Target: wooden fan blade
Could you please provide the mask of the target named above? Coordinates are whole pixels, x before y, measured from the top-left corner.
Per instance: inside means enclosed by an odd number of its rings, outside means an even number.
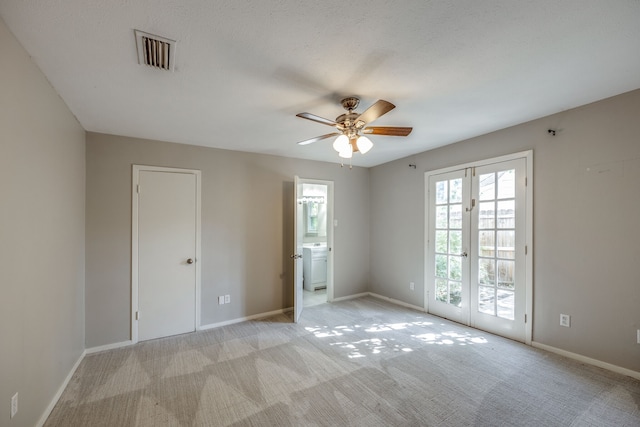
[[[303,112],[305,113],[300,113],[295,116],[302,118],[303,118],[320,123],[332,126],[336,126],[337,124],[335,121],[323,118],[319,116],[309,113]]]
[[[302,145],[306,145],[319,141],[323,139],[329,138],[333,136],[337,136],[341,134],[337,132],[333,132],[335,133],[331,133],[316,137],[302,141],[301,141],[296,144]]]
[[[383,135],[396,136],[407,136],[412,132],[412,127],[388,127],[382,126],[384,127],[368,127],[363,129],[362,132],[364,134]]]
[[[367,124],[373,121],[395,108],[395,105],[387,101],[383,100],[379,100],[372,105],[357,118],[355,122],[361,121]]]

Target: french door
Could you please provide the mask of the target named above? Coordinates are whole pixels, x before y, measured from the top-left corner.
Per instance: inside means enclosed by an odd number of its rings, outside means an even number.
[[[430,313],[523,342],[530,342],[531,327],[526,326],[531,305],[530,257],[527,243],[530,237],[530,209],[527,205],[531,193],[527,188],[527,163],[532,161],[529,152],[527,157],[500,159],[427,174],[427,228],[426,305]]]

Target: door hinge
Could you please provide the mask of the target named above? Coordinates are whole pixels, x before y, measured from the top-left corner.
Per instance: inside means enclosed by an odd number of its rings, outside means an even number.
[[[476,169],[474,166],[472,169],[472,176],[474,176],[475,178],[476,174]]]
[[[140,312],[136,311],[135,316],[135,320],[139,320],[139,313]]]
[[[139,195],[140,193],[140,186],[138,183],[136,190]]]
[[[528,179],[529,178],[525,177],[525,188],[528,184]]]
[[[528,247],[526,244],[524,250],[525,248],[525,255],[529,254],[528,253]]]
[[[524,323],[527,323],[527,314],[524,314]]]

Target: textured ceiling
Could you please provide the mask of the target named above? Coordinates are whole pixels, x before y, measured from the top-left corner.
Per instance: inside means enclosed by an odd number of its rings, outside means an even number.
[[[375,122],[375,126],[414,126],[410,137],[370,136],[375,145],[367,155],[354,154],[353,165],[372,166],[639,88],[640,84],[640,0],[535,0],[380,1],[212,0],[1,0],[0,15],[56,89],[85,129],[90,131],[244,151],[337,162],[330,139],[299,147],[295,142],[333,131],[330,127],[295,117],[295,113],[307,111],[332,120],[344,111],[337,101],[345,95],[361,96],[360,112],[378,99],[390,100],[398,107]],[[137,64],[134,28],[177,40],[175,73],[164,72]]]

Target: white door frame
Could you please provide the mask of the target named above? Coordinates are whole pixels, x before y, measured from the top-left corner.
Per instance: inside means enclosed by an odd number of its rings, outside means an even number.
[[[196,181],[196,242],[195,265],[195,317],[195,329],[199,331],[201,320],[201,269],[200,265],[201,253],[201,171],[197,170],[138,165],[133,165],[132,172],[132,250],[131,255],[132,259],[131,272],[131,339],[132,343],[138,343],[138,326],[137,313],[139,309],[139,300],[138,296],[139,288],[139,268],[138,247],[139,243],[138,226],[138,189],[140,172],[145,171],[191,174],[195,175]]]
[[[470,168],[476,167],[523,158],[526,160],[526,168],[527,184],[525,188],[525,201],[526,205],[525,212],[525,245],[527,249],[525,257],[525,296],[526,300],[525,314],[526,318],[525,327],[525,343],[531,345],[532,341],[533,307],[533,178],[533,150],[525,151],[463,164],[425,172],[424,179],[425,190],[424,257],[424,309],[428,313],[430,300],[428,283],[432,275],[429,248],[429,214],[430,210],[428,193],[430,176]]]

